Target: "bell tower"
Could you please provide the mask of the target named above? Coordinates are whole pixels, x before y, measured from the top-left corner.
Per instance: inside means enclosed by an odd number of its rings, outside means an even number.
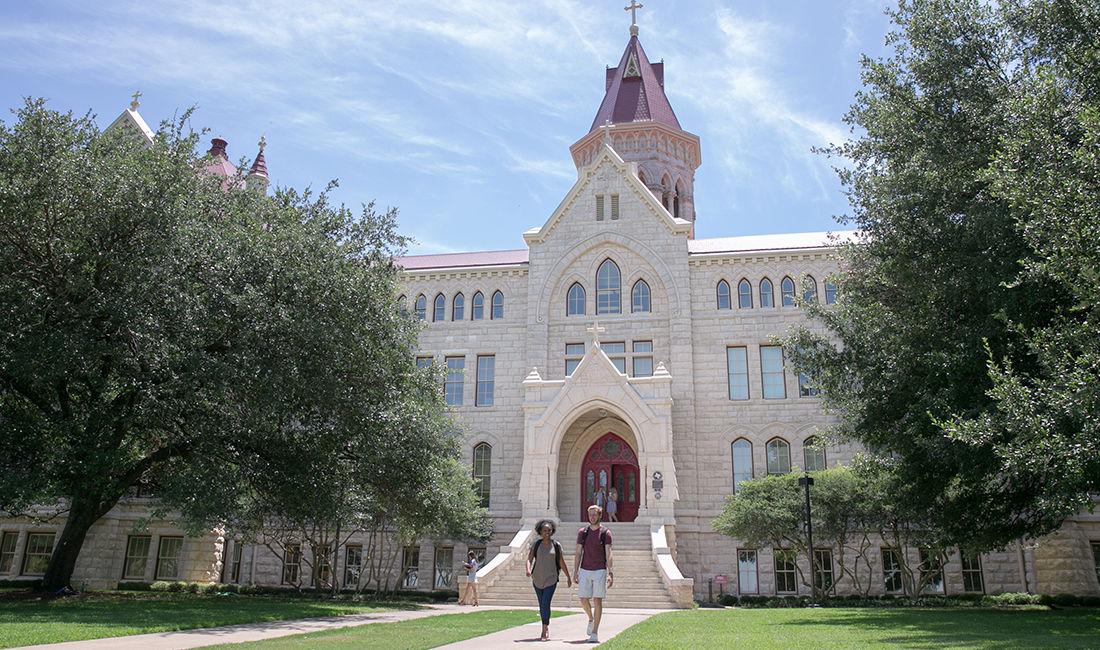
[[[651,63],[644,51],[638,37],[638,27],[634,19],[635,11],[642,6],[632,1],[626,9],[632,13],[630,38],[617,66],[606,70],[605,94],[588,133],[570,147],[575,166],[579,168],[593,161],[605,138],[624,160],[637,164],[639,177],[673,216],[692,222],[694,231],[695,214],[693,195],[694,175],[701,162],[699,137],[682,129],[664,91],[664,62]]]

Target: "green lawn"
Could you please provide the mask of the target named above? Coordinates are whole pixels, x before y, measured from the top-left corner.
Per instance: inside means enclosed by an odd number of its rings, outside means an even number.
[[[216,646],[212,648],[233,649],[259,648],[263,650],[314,648],[336,649],[341,648],[388,648],[404,650],[428,649],[488,634],[511,627],[539,621],[538,612],[531,610],[487,610],[474,612],[440,615],[407,621],[388,623],[376,623],[342,629],[283,637],[259,642]]]
[[[88,639],[254,622],[329,616],[376,611],[415,606],[406,604],[334,602],[280,596],[163,594],[124,592],[101,592],[54,600],[34,601],[0,600],[0,648],[36,644]]]
[[[830,649],[869,648],[963,648],[1004,650],[1014,648],[1100,648],[1100,609],[1048,610],[1044,608],[1011,609],[743,609],[678,611],[658,615],[627,630],[606,644],[608,649],[739,647],[761,650],[769,648],[795,649],[800,648]]]

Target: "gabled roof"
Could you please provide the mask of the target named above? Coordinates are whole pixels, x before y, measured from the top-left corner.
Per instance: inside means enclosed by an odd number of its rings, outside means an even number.
[[[856,239],[858,231],[849,230],[843,231],[774,234],[688,240],[688,250],[690,255],[751,252],[758,251],[831,248]]]
[[[627,122],[655,121],[680,130],[680,125],[663,89],[663,63],[653,64],[649,61],[636,35],[632,35],[617,67],[608,69],[606,80],[606,92],[589,132],[596,130],[607,122],[615,124]]]
[[[107,127],[106,132],[115,129],[121,129],[131,134],[136,138],[143,141],[147,144],[152,144],[154,139],[154,134],[150,128],[135,108],[127,108]]]
[[[498,266],[522,264],[528,264],[528,249],[515,249],[509,250],[453,253],[403,256],[395,259],[395,263],[406,271],[442,268],[452,268]]]

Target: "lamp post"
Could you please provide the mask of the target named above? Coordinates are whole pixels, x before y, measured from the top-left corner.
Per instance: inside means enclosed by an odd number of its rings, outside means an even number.
[[[807,472],[804,476],[799,478],[799,485],[804,487],[805,491],[806,509],[806,513],[805,511],[810,564],[811,582],[811,589],[812,599],[816,600],[817,590],[815,564],[815,558],[812,531],[812,516],[810,492],[810,487],[814,484],[814,480]]]

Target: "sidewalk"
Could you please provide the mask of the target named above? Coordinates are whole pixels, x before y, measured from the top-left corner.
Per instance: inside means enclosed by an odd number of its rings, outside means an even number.
[[[494,633],[443,646],[440,649],[457,650],[487,650],[497,648],[518,648],[517,644],[531,643],[533,648],[544,649],[575,648],[588,645],[586,632],[587,618],[584,612],[551,619],[550,626],[551,639],[546,642],[540,642],[541,622],[536,622],[507,629]],[[650,610],[609,608],[604,610],[599,631],[599,643],[607,641],[628,628],[666,610]],[[572,608],[565,611],[580,611]]]
[[[471,611],[469,607],[448,604],[427,606],[419,610],[402,610],[317,618],[256,623],[209,628],[146,634],[29,646],[38,649],[63,650],[179,650],[221,644],[264,640],[298,634],[376,623],[405,621],[444,614]]]

